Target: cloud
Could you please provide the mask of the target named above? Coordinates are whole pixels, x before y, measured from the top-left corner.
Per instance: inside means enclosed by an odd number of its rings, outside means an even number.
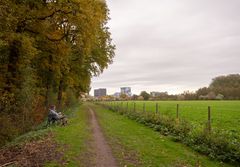
[[[108,0],[111,16],[111,20],[109,25],[113,40],[117,47],[114,63],[99,77],[92,80],[92,88],[107,87],[109,94],[119,91],[119,87],[124,86],[131,86],[134,93],[138,93],[142,90],[153,91],[168,91],[171,93],[179,93],[185,90],[194,90],[200,87],[208,85],[213,77],[220,75],[232,73],[239,73],[240,49],[240,13],[239,9],[240,5],[240,0],[203,0],[199,1],[185,0],[140,0]]]

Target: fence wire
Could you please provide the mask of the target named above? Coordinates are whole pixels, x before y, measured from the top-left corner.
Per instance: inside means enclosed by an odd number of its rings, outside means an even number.
[[[195,127],[202,128],[208,123],[208,107],[210,107],[210,117],[211,125],[213,129],[223,130],[227,130],[231,131],[240,135],[240,101],[228,102],[222,101],[224,102],[218,101],[219,102],[211,101],[191,101],[193,102],[185,101],[149,101],[145,102],[141,101],[116,101],[112,102],[103,102],[112,107],[116,107],[120,108],[124,110],[139,112],[158,112],[158,114],[165,115],[173,118],[178,116],[180,120],[181,118],[189,122],[195,126]],[[178,106],[178,114],[177,113],[177,104]]]

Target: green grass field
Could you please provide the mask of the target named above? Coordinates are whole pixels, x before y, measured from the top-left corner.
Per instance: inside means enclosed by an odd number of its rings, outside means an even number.
[[[156,112],[156,103],[158,103],[158,107],[159,113],[157,114],[162,114],[167,115],[172,117],[176,117],[177,104],[179,104],[179,118],[184,119],[200,128],[202,128],[206,125],[208,117],[208,106],[212,107],[211,108],[211,116],[212,128],[215,129],[225,130],[229,130],[234,133],[240,133],[240,101],[136,101],[136,111],[143,112],[143,104],[145,103],[146,112]],[[133,110],[134,106],[134,102],[131,101],[127,102],[106,102],[111,106],[118,105],[123,107],[123,109],[127,109],[127,105],[129,110]]]
[[[81,164],[81,160],[80,158],[82,154],[87,151],[86,141],[90,139],[90,131],[87,125],[87,117],[86,112],[83,111],[87,109],[85,105],[81,105],[81,106],[76,107],[71,111],[69,111],[70,115],[68,115],[69,120],[69,124],[65,127],[59,126],[52,127],[52,132],[53,132],[55,136],[55,140],[63,147],[58,149],[63,150],[65,150],[64,155],[64,159],[67,163],[64,165],[68,167],[83,166],[83,164]],[[46,167],[56,166],[60,166],[52,162],[48,164],[47,163]]]
[[[113,112],[99,106],[92,106],[95,110],[97,114],[100,124],[104,131],[105,135],[108,139],[112,147],[115,156],[123,167],[124,165],[131,166],[167,167],[196,166],[208,167],[227,166],[231,166],[226,164],[210,160],[210,159],[190,149],[182,144],[171,141],[171,139],[167,137],[163,136],[149,128],[136,122],[136,121],[131,120],[126,117]]]
[[[18,143],[41,139],[50,132],[54,134],[53,138],[58,144],[58,150],[63,153],[64,166],[74,167],[75,166],[87,166],[87,161],[95,162],[95,155],[94,150],[90,144],[93,139],[92,137],[92,132],[90,126],[88,108],[90,107],[96,111],[97,117],[107,142],[111,146],[113,154],[120,166],[151,166],[172,167],[192,166],[213,167],[217,166],[222,167],[230,167],[231,165],[212,160],[206,156],[202,155],[185,145],[178,142],[174,142],[170,136],[164,136],[150,128],[130,119],[127,117],[111,111],[101,106],[90,103],[85,103],[80,106],[74,107],[68,110],[69,125],[65,127],[57,126],[52,126],[48,128],[44,128],[30,132],[16,139],[12,144],[15,145]],[[60,166],[58,159],[55,161],[46,162],[45,166],[47,167]],[[150,107],[154,108],[154,102],[147,102]],[[139,106],[139,111],[141,108],[142,102],[137,102]]]

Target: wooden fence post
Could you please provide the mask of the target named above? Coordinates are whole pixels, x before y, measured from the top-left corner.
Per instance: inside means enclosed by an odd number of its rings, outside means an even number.
[[[212,107],[208,106],[208,118],[207,129],[210,134],[211,131],[211,108]]]
[[[134,101],[134,112],[136,112],[136,103]]]
[[[176,117],[178,121],[179,119],[179,104],[177,104]]]
[[[143,112],[145,112],[145,103],[143,103]]]
[[[128,111],[128,103],[127,101],[126,107],[126,111]]]
[[[158,113],[159,112],[158,103],[156,103],[156,113]]]

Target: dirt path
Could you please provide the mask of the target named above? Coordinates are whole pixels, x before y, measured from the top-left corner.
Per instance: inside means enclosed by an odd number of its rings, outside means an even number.
[[[100,127],[96,118],[95,112],[90,108],[89,109],[90,115],[91,115],[90,119],[91,129],[92,127],[93,143],[93,147],[95,148],[96,156],[96,166],[99,167],[117,167],[116,161],[115,160],[112,154],[111,150],[104,137]]]

